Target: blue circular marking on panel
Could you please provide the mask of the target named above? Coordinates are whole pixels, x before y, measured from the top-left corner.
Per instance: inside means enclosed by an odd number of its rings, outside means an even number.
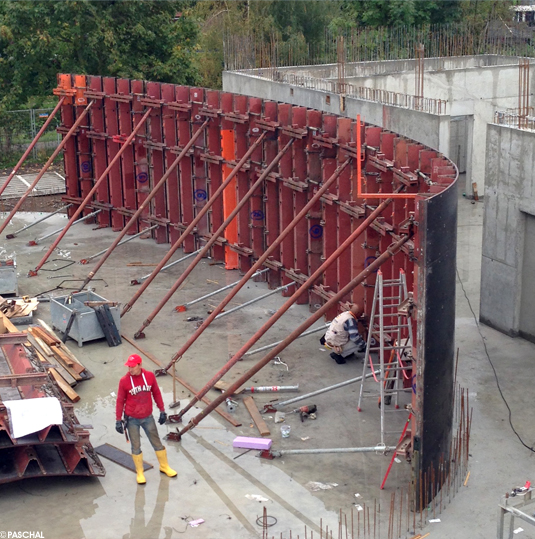
[[[148,174],[146,172],[142,172],[138,174],[136,178],[139,183],[143,183],[147,182],[148,178]]]
[[[312,239],[318,239],[322,237],[323,233],[323,229],[324,228],[319,225],[314,225],[309,229],[309,233]]]
[[[264,214],[263,211],[259,210],[255,210],[250,213],[251,220],[256,220],[256,221],[265,219],[264,218]]]
[[[365,268],[369,266],[373,261],[377,260],[377,257],[373,256],[370,256],[365,259],[364,266]],[[378,269],[377,269],[372,273],[377,273]]]
[[[87,173],[91,171],[91,162],[89,161],[84,161],[83,163],[82,161],[81,168],[83,173]]]
[[[194,194],[196,200],[206,200],[207,198],[207,193],[206,191],[202,189],[199,189],[195,191]]]

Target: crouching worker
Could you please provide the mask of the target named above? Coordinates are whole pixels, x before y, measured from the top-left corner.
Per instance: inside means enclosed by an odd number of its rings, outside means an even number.
[[[120,379],[116,405],[116,431],[123,435],[124,431],[122,419],[123,414],[131,444],[131,451],[137,475],[137,484],[146,484],[143,466],[143,456],[141,451],[140,434],[140,427],[142,427],[155,451],[160,467],[160,471],[170,477],[177,477],[177,472],[168,466],[166,450],[162,444],[159,437],[156,424],[152,414],[153,406],[152,397],[160,410],[159,424],[164,424],[167,418],[161,393],[154,374],[142,368],[142,358],[136,354],[132,354],[125,364],[130,372]]]
[[[364,352],[366,348],[366,344],[358,331],[358,325],[357,320],[363,313],[363,309],[357,304],[353,304],[349,311],[346,311],[340,314],[333,319],[325,335],[320,339],[320,343],[329,348],[334,350],[330,355],[338,364],[342,364],[346,363],[346,358],[356,352],[359,353]]]

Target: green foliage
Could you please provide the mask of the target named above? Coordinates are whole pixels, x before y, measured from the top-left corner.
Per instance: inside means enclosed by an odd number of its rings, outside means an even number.
[[[9,109],[30,105],[39,106],[44,98],[49,96],[56,84],[56,73],[63,72],[123,77],[188,84],[194,84],[199,80],[193,61],[198,34],[197,24],[185,13],[190,3],[172,1],[156,2],[65,0],[61,1],[5,1],[0,3],[0,108]]]

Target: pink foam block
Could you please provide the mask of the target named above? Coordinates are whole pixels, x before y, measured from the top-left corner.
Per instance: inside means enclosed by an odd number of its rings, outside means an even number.
[[[269,450],[272,444],[272,440],[263,438],[247,437],[239,436],[234,439],[233,443],[233,447],[236,448],[254,449],[263,450]]]

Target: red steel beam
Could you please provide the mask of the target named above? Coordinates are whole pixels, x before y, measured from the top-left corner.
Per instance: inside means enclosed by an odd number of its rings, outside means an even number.
[[[266,168],[246,195],[242,198],[217,231],[213,233],[211,237],[203,248],[199,252],[196,257],[187,269],[182,274],[169,291],[145,321],[139,330],[135,334],[135,339],[144,338],[143,330],[148,326],[178,288],[208,251],[213,244],[220,239],[220,236],[228,225],[248,201],[257,188],[265,179],[292,145],[293,138],[286,145]]]
[[[43,125],[14,168],[5,182],[0,188],[0,196],[1,196],[17,172],[33,149],[36,144],[50,123],[57,113],[66,97],[67,96],[62,96],[44,124]]]
[[[61,142],[48,160],[35,179],[18,201],[4,222],[0,227],[0,234],[3,232],[13,217],[15,215],[26,199],[33,190],[46,171],[71,137],[83,120],[91,108],[94,103],[93,99],[87,106],[66,134]]]
[[[115,157],[95,183],[70,219],[68,223],[50,247],[47,252],[38,264],[35,269],[29,271],[28,276],[36,276],[39,271],[65,235],[71,226],[90,201],[102,182],[106,179],[109,172],[129,145],[151,112],[150,107],[146,112],[142,119],[125,142],[123,146],[115,156]]]
[[[121,317],[128,312],[165,265],[170,259],[175,252],[194,229],[197,224],[208,211],[213,204],[218,200],[225,188],[230,182],[240,169],[246,162],[257,146],[261,144],[267,133],[263,133],[234,168],[227,178],[218,188],[198,214],[188,226],[182,234],[172,246],[164,257],[156,267],[148,278],[144,282],[141,287],[125,305],[121,313]]]
[[[331,309],[335,307],[339,301],[352,292],[350,291],[364,281],[369,274],[377,269],[399,251],[406,242],[410,239],[412,232],[411,232],[394,243],[371,264],[352,280],[329,300],[317,311],[297,328],[255,365],[234,382],[230,386],[223,394],[218,397],[206,408],[191,420],[179,433],[180,437],[199,423],[205,417],[210,413],[230,395],[245,383],[280,353],[299,336]]]
[[[164,184],[176,167],[187,153],[197,138],[203,131],[210,120],[208,118],[194,134],[186,146],[185,146],[171,166],[145,199],[117,237],[96,265],[94,269],[89,273],[79,290],[82,290],[92,279],[98,271],[104,264],[115,248],[140,216],[144,213],[146,208]],[[144,117],[151,112],[150,108]],[[145,122],[140,121],[138,127]]]
[[[370,224],[385,210],[387,206],[392,202],[392,198],[381,203],[360,225],[312,275],[293,294],[276,312],[241,348],[225,365],[192,399],[185,408],[181,410],[178,416],[180,418],[214,386],[232,366],[242,359],[244,354],[275,324],[292,305],[298,302],[299,298],[306,294],[308,290],[317,280],[327,268],[338,260],[343,253],[345,253]]]
[[[305,216],[308,211],[321,197],[336,180],[339,174],[349,165],[351,158],[336,170],[332,177],[328,179],[299,213],[295,217],[274,241],[264,253],[253,265],[240,281],[229,293],[222,302],[218,305],[204,322],[200,326],[196,331],[173,357],[165,369],[166,371],[177,361],[224,308],[244,285],[250,280],[252,276],[263,264],[269,257],[282,243],[289,234],[293,233],[297,225]]]

